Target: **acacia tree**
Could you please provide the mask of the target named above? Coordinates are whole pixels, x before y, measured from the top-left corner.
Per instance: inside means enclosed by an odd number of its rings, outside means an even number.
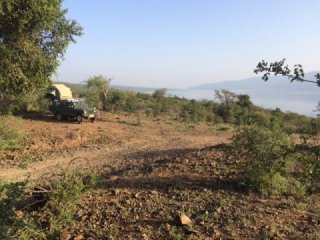
[[[237,95],[237,104],[243,108],[249,108],[253,105],[250,99],[250,96],[245,94],[239,94],[241,95]]]
[[[62,0],[0,0],[0,96],[4,99],[21,96],[27,93],[32,93],[38,89],[42,89],[50,84],[50,79],[52,75],[56,70],[65,53],[66,49],[70,42],[75,42],[74,37],[82,35],[82,29],[76,21],[67,19],[66,16],[67,10],[62,8]]]
[[[86,87],[90,90],[91,90],[96,94],[98,95],[99,99],[98,101],[101,103],[104,110],[107,110],[107,106],[108,94],[110,87],[111,78],[108,78],[101,75],[99,75],[95,76],[89,77],[89,79],[85,81]]]
[[[237,99],[237,94],[228,90],[224,89],[220,89],[222,90],[214,90],[215,92],[215,99],[219,100],[221,104],[225,104],[226,106],[230,106],[230,104],[234,104]]]
[[[153,94],[152,93],[152,97],[156,100],[153,108],[153,112],[154,116],[158,116],[161,112],[165,106],[165,98],[167,90],[166,88],[163,88],[155,90]]]

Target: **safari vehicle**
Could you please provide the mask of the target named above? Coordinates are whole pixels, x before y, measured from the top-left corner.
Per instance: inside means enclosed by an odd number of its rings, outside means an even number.
[[[97,119],[98,111],[94,108],[92,109],[88,107],[84,99],[76,99],[72,97],[72,92],[70,88],[63,84],[59,83],[55,83],[48,88],[46,93],[44,97],[51,100],[49,106],[49,110],[54,113],[55,118],[59,121],[63,119],[75,119],[78,123],[82,122],[84,118],[93,122]]]
[[[63,119],[75,119],[78,123],[82,123],[83,119],[87,119],[93,122],[96,120],[98,112],[95,108],[92,109],[88,108],[88,107],[84,99],[69,99],[65,100],[53,100],[50,105],[49,107],[50,111],[54,113],[56,120],[60,121]]]

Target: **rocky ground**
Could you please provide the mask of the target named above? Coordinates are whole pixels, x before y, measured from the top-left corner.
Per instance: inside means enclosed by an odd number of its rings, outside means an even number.
[[[241,169],[238,162],[225,155],[233,131],[221,126],[198,124],[180,123],[164,118],[146,118],[142,120],[142,125],[138,125],[136,116],[104,114],[99,122],[78,124],[71,122],[58,123],[47,117],[28,119],[16,119],[15,123],[24,134],[23,148],[19,151],[5,153],[1,158],[2,168],[0,172],[0,178],[15,181],[27,179],[40,182],[41,177],[58,171],[69,164],[72,159],[70,166],[98,172],[99,182],[96,188],[86,193],[76,209],[76,224],[61,232],[61,239],[221,239],[320,239],[320,204],[318,195],[306,196],[285,196],[263,197],[245,188],[242,184]],[[49,217],[39,210],[39,219],[49,222]]]

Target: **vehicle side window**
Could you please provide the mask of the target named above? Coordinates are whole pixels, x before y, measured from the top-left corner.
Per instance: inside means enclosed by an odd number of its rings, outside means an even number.
[[[74,103],[72,102],[68,102],[67,108],[72,109],[74,109]]]
[[[60,102],[60,106],[61,108],[65,108],[66,104],[65,102]]]

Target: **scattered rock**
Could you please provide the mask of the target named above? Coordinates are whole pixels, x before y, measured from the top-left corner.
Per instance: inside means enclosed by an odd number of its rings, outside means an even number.
[[[20,210],[16,211],[15,212],[16,216],[18,219],[22,219],[24,217],[24,213]]]
[[[77,235],[74,239],[75,240],[81,240],[85,239],[83,235],[81,234]]]
[[[221,207],[219,207],[215,209],[215,212],[220,213],[221,211]]]
[[[60,236],[60,240],[70,240],[72,237],[71,233],[67,230],[63,230]]]
[[[114,189],[113,188],[112,193],[114,196],[118,196],[120,194],[120,190],[118,189]]]
[[[191,225],[192,223],[191,219],[185,214],[184,213],[180,213],[176,216],[175,221],[176,224],[181,226],[186,225]]]
[[[221,236],[221,235],[220,231],[216,228],[214,228],[213,231],[213,235],[217,237]]]
[[[141,192],[136,192],[138,193],[134,193],[133,196],[135,198],[139,198],[139,197],[141,194]]]
[[[167,223],[165,226],[165,227],[169,232],[171,229],[171,225]]]
[[[117,176],[111,176],[110,179],[111,181],[115,181],[119,179],[119,177]]]
[[[146,235],[148,234],[143,234],[142,237],[143,235],[143,240],[149,240],[150,238]]]
[[[83,210],[79,210],[77,214],[77,216],[81,218],[85,213]]]

